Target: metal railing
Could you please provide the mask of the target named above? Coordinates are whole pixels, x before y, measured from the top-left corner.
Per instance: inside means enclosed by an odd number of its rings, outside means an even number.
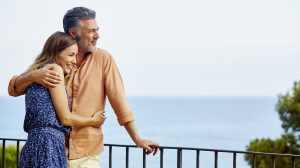
[[[215,149],[196,148],[182,147],[160,146],[159,158],[159,162],[160,168],[164,168],[164,151],[169,150],[177,150],[177,160],[176,162],[177,168],[182,168],[182,161],[183,151],[195,151],[195,167],[200,168],[200,152],[210,152],[214,153],[214,168],[218,168],[218,157],[220,153],[227,153],[232,154],[232,162],[233,168],[237,168],[237,154],[248,155],[252,155],[252,168],[256,168],[257,164],[257,156],[267,156],[271,158],[271,167],[276,168],[276,159],[280,157],[285,157],[291,159],[291,163],[290,168],[296,168],[296,161],[300,159],[300,155],[285,154],[271,153],[262,152],[244,151],[225,150]],[[112,160],[113,147],[125,148],[125,168],[129,168],[129,154],[131,148],[138,148],[137,146],[133,145],[108,144],[104,144],[104,146],[108,147],[108,158],[109,168],[112,168],[113,165]],[[16,142],[16,162],[18,165],[20,150],[20,142],[25,142],[25,139],[16,139],[0,138],[0,141],[2,141],[2,163],[1,168],[5,168],[6,142],[8,141],[12,141]],[[143,168],[146,168],[147,164],[146,163],[146,152],[147,151],[143,150]]]

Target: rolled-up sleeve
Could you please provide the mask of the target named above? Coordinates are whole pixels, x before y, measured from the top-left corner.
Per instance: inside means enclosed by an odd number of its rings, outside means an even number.
[[[115,62],[111,55],[107,54],[107,58],[105,61],[104,73],[105,81],[105,90],[110,103],[117,117],[118,121],[120,125],[123,125],[129,122],[134,121],[134,113],[131,111],[127,101],[123,84],[122,78],[117,67]]]
[[[14,96],[15,97],[23,95],[25,93],[21,93],[17,92],[17,90],[15,88],[15,84],[16,80],[19,76],[16,75],[12,77],[9,83],[8,88],[8,93],[10,96]]]

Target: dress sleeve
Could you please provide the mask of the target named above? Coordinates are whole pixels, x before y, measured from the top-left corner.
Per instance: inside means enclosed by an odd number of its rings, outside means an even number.
[[[123,125],[129,122],[134,121],[134,114],[130,109],[128,103],[126,99],[125,92],[121,75],[120,74],[116,64],[114,60],[110,54],[107,54],[106,60],[104,62],[104,71],[105,89],[107,96],[112,107],[117,117],[118,121],[120,125]]]

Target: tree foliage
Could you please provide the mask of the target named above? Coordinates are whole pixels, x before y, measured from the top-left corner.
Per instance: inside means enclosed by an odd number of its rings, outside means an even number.
[[[247,150],[249,151],[264,152],[272,153],[293,154],[299,154],[299,147],[297,143],[297,141],[294,135],[290,134],[284,134],[286,135],[282,135],[279,139],[273,140],[268,138],[256,139],[250,142],[249,146],[247,146]],[[270,156],[258,155],[256,157],[256,164],[257,168],[269,168],[272,163],[272,157]],[[291,158],[285,157],[279,157],[277,158],[276,159],[276,167],[283,168],[290,168],[292,164],[291,162]],[[249,165],[252,165],[253,157],[252,155],[245,155],[245,159],[248,161]]]
[[[300,129],[300,82],[295,82],[292,90],[292,94],[288,93],[279,96],[279,100],[276,108],[279,114],[280,118],[282,122],[282,126],[286,132],[292,132],[295,134],[299,133]]]
[[[16,158],[17,152],[16,145],[9,145],[5,147],[5,168],[16,168],[17,166],[17,162]],[[3,163],[2,150],[2,145],[0,148],[1,153],[0,154],[0,165],[1,167]]]
[[[250,142],[248,146],[246,147],[248,151],[265,152],[272,153],[295,154],[300,154],[300,148],[299,143],[300,139],[299,135],[300,131],[300,82],[295,82],[293,87],[291,91],[283,95],[279,95],[277,104],[276,109],[282,122],[282,127],[286,133],[279,138],[274,140],[267,138],[256,139]],[[256,155],[256,164],[257,168],[269,168],[272,163],[272,158],[269,156]],[[291,158],[285,157],[277,157],[276,160],[276,167],[285,168],[291,168]],[[249,165],[252,165],[253,157],[250,155],[245,155],[245,159]],[[300,163],[297,163],[296,167],[300,167]]]

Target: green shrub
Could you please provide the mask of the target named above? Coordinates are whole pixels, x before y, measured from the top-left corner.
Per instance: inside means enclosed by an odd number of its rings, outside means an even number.
[[[251,141],[247,147],[247,151],[266,152],[272,153],[295,154],[300,154],[300,148],[299,144],[300,140],[300,82],[294,82],[292,90],[283,95],[279,95],[278,101],[276,105],[276,109],[279,115],[280,120],[282,121],[282,125],[281,125],[285,132],[279,139],[273,140],[268,138],[256,139]],[[272,160],[271,156],[256,155],[256,163],[257,168],[269,168],[272,164]],[[291,168],[291,158],[287,157],[277,157],[276,160],[276,167],[283,168]],[[246,155],[245,158],[249,165],[252,165],[253,157],[249,155]],[[299,168],[300,166],[299,161],[297,161],[296,167]]]
[[[16,156],[17,154],[17,150],[16,145],[7,145],[5,148],[5,168],[16,168],[17,166],[17,160]],[[2,150],[2,146],[1,144],[0,151],[1,151],[0,156],[0,166],[2,166],[3,162],[3,158],[2,154],[3,148]],[[21,146],[19,150],[20,152],[21,150]]]
[[[257,139],[250,142],[249,146],[247,146],[247,150],[249,151],[264,152],[271,153],[292,154],[299,154],[299,146],[297,145],[297,141],[294,135],[290,134],[284,134],[286,135],[282,135],[279,139],[274,140],[267,138]],[[269,168],[272,164],[272,158],[271,156],[261,155],[256,155],[256,167],[259,168]],[[276,167],[281,168],[290,168],[292,164],[292,161],[290,157],[276,157]],[[245,158],[249,165],[252,165],[253,160],[253,156],[251,155],[245,155]],[[299,163],[296,167],[300,167]]]

